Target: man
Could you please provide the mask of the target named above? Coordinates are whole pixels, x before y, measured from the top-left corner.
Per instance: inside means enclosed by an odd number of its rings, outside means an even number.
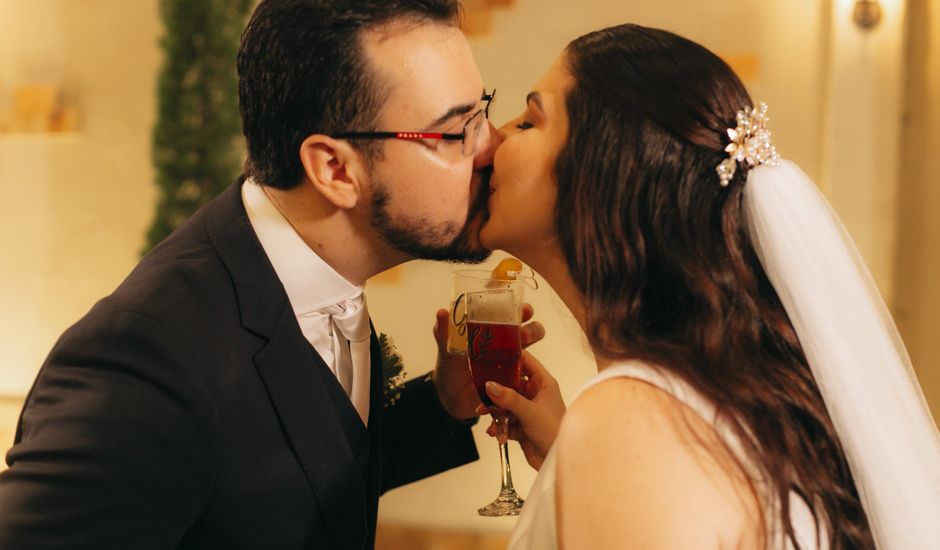
[[[147,256],[115,293],[101,301],[57,342],[28,396],[0,488],[0,548],[310,548],[361,549],[373,546],[378,494],[478,458],[469,427],[478,403],[464,362],[442,354],[434,374],[405,384],[400,400],[387,408],[383,402],[379,349],[360,292],[370,275],[414,258],[478,260],[487,257],[475,238],[489,185],[484,180],[495,143],[486,115],[483,85],[465,39],[455,25],[457,6],[454,0],[264,0],[244,33],[238,59],[241,110],[249,154],[247,174]],[[385,131],[425,132],[418,139],[386,139]],[[439,312],[436,336],[441,347],[445,330]],[[542,328],[534,324],[527,340],[539,339]]]

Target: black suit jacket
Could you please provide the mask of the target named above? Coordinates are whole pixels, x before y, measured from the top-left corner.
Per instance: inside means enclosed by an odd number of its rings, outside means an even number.
[[[302,335],[283,288],[252,229],[240,198],[241,179],[196,215],[145,258],[112,295],[104,299],[60,338],[43,366],[24,405],[13,446],[6,457],[10,468],[0,475],[0,549],[61,548],[193,548],[360,549],[373,547],[378,497],[384,491],[477,459],[469,426],[446,415],[426,377],[405,384],[401,400],[389,409],[382,405],[379,346],[372,336],[372,394],[367,430],[337,381]]]

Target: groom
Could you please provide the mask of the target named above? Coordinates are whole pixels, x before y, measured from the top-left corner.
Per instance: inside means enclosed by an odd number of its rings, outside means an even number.
[[[190,548],[365,549],[373,546],[378,496],[385,491],[477,459],[470,428],[478,402],[464,362],[442,354],[432,375],[408,382],[394,406],[383,403],[380,352],[361,292],[367,277],[414,258],[481,260],[487,256],[475,237],[488,192],[486,177],[496,138],[486,118],[487,97],[466,41],[456,26],[456,0],[265,0],[258,6],[244,34],[238,58],[241,113],[249,154],[245,175],[148,255],[117,290],[62,336],[47,359],[27,399],[0,484],[0,548]],[[445,134],[404,140],[395,131]],[[539,338],[542,330],[534,323],[528,342]],[[436,335],[440,347],[443,333],[440,315]]]

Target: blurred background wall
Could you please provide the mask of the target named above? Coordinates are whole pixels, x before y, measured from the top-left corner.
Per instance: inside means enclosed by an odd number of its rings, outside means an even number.
[[[17,89],[24,87],[59,87],[77,107],[79,120],[72,131],[49,133],[27,132],[0,132],[0,235],[0,304],[4,304],[0,319],[0,394],[24,395],[50,346],[64,329],[90,308],[93,302],[115,287],[137,261],[144,234],[153,214],[155,196],[150,158],[150,134],[155,115],[155,83],[160,60],[157,43],[160,32],[156,0],[117,1],[113,0],[0,0],[0,112],[13,112]]]
[[[882,0],[883,20],[874,30],[862,31],[852,21],[853,0],[663,0],[655,3],[638,0],[478,0],[467,3],[474,34],[471,41],[487,85],[500,89],[493,117],[497,125],[521,112],[525,95],[570,40],[592,29],[628,21],[670,29],[700,42],[729,60],[744,78],[755,99],[769,102],[777,150],[800,165],[822,187],[854,236],[900,326],[931,405],[940,412],[940,243],[940,3],[936,0]],[[54,133],[11,132],[12,122],[0,114],[0,367],[0,395],[6,396],[6,417],[0,408],[0,449],[10,446],[17,409],[46,353],[59,334],[120,282],[136,261],[154,210],[155,193],[149,151],[155,109],[156,77],[161,61],[157,43],[162,32],[155,0],[0,0],[0,113],[8,113],[17,100],[15,90],[26,85],[56,85],[75,108],[69,125]],[[384,496],[380,512],[383,523],[501,532],[510,530],[514,520],[477,518],[475,509],[492,498],[498,490],[497,446],[483,434],[483,421],[476,429],[481,461]],[[376,327],[394,338],[412,377],[429,370],[433,361],[432,323],[435,309],[447,305],[450,266],[415,261],[369,282],[367,293]],[[568,397],[594,372],[592,357],[573,320],[549,288],[528,295],[550,336],[532,350],[558,377]],[[521,454],[513,450],[514,479],[523,496],[534,477]]]
[[[899,201],[896,292],[895,308],[896,318],[923,387],[934,412],[935,421],[940,417],[940,0],[911,0],[910,7],[904,98],[904,130],[902,142]]]

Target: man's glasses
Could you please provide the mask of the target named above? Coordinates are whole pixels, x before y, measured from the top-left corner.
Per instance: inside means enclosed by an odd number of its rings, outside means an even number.
[[[488,119],[490,107],[495,98],[496,91],[495,88],[491,94],[484,93],[481,99],[486,104],[468,119],[460,133],[414,132],[381,131],[373,132],[342,132],[333,137],[344,139],[395,139],[412,141],[427,140],[461,141],[461,153],[463,157],[472,156],[475,152],[484,123]]]

